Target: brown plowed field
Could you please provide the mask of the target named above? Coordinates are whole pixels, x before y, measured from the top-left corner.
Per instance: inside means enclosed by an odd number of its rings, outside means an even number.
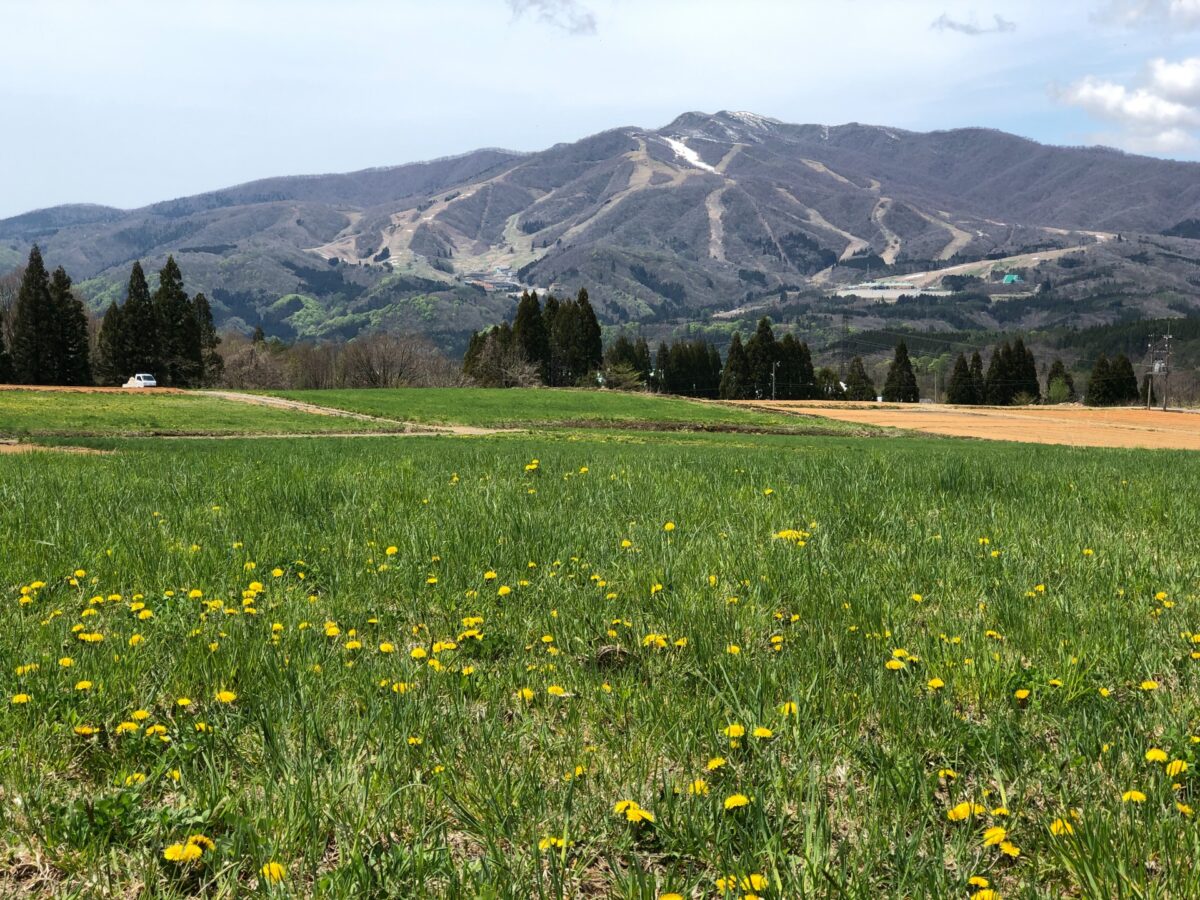
[[[1075,406],[1012,408],[971,407],[927,404],[899,405],[867,403],[811,401],[739,401],[740,405],[793,414],[818,416],[863,424],[892,427],[947,436],[1078,446],[1200,450],[1200,415],[1193,412],[1116,408],[1097,409]]]

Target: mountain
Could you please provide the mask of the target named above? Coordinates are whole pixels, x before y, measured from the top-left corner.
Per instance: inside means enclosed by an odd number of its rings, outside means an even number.
[[[119,296],[134,258],[155,265],[175,253],[191,289],[207,291],[221,325],[292,337],[347,337],[370,328],[418,328],[450,347],[512,310],[511,292],[526,286],[570,290],[585,284],[605,323],[684,323],[794,292],[813,296],[871,278],[911,276],[915,285],[936,286],[944,269],[974,273],[973,264],[1020,267],[1026,282],[1060,281],[1081,295],[1096,288],[1157,298],[1148,313],[1194,295],[1200,274],[1194,224],[1200,217],[1200,165],[1134,156],[1103,148],[1053,148],[994,130],[970,129],[925,133],[863,125],[791,125],[748,112],[688,113],[658,130],[621,127],[533,154],[485,149],[441,160],[340,175],[274,178],[129,211],[93,206],[61,206],[0,221],[0,250],[11,260],[37,240],[50,264],[66,266],[96,309]]]

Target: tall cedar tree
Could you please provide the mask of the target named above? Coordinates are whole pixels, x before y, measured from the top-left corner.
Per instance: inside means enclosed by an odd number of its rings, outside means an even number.
[[[547,382],[549,377],[550,357],[550,342],[539,299],[536,292],[522,292],[513,324],[513,330],[517,346],[527,362],[535,366],[543,382]]]
[[[777,344],[777,358],[779,363],[776,373],[775,396],[779,399],[812,399],[824,395],[817,385],[810,351],[807,343],[797,341],[791,333],[785,335]]]
[[[750,397],[770,398],[772,390],[772,376],[775,362],[779,360],[778,345],[774,336],[770,320],[764,316],[759,322],[755,333],[745,345],[745,351],[750,370],[751,386]]]
[[[1011,353],[1011,347],[1006,341],[1005,344],[996,346],[993,350],[986,375],[985,384],[984,402],[990,405],[1007,405],[1010,398],[1009,392],[1012,380],[1010,371]]]
[[[669,393],[700,397],[715,397],[719,394],[721,374],[721,362],[719,353],[711,343],[701,340],[681,340],[673,343],[668,351],[664,377],[664,389]]]
[[[975,394],[974,385],[967,360],[964,354],[960,353],[955,362],[947,387],[947,402],[952,404],[973,405],[978,403],[978,399]]]
[[[919,390],[909,357],[905,342],[901,341],[896,347],[893,361],[889,367],[882,395],[885,402],[903,402],[914,403],[919,402]]]
[[[598,370],[602,363],[603,351],[603,341],[602,330],[586,289],[581,288],[577,294],[576,303],[579,309],[580,335],[582,362],[581,376]]]
[[[4,316],[0,311],[0,384],[8,384],[14,382],[14,375],[11,356],[8,352],[5,339]]]
[[[610,344],[604,355],[604,364],[606,368],[626,367],[637,371],[635,344],[626,334],[622,333]]]
[[[1117,404],[1124,404],[1137,402],[1140,397],[1139,385],[1131,363],[1126,354],[1121,354],[1113,362],[1111,372],[1113,380],[1113,402]]]
[[[22,384],[58,384],[58,331],[49,278],[38,245],[33,245],[13,309],[11,352],[14,382]]]
[[[986,394],[986,382],[980,353],[976,350],[972,355],[969,366],[974,400],[975,404],[981,404],[985,402]]]
[[[125,379],[134,374],[144,372],[161,377],[163,355],[157,318],[147,282],[140,262],[135,261],[132,267],[125,300],[120,318],[121,349],[120,358],[123,368],[118,378]]]
[[[643,336],[640,336],[634,346],[634,367],[644,382],[648,383],[650,377],[651,367],[650,350],[647,342]]]
[[[1028,402],[1037,402],[1040,398],[1040,387],[1034,354],[1025,345],[1022,339],[1018,337],[1013,344],[1012,355],[1012,364],[1014,372],[1014,388],[1012,400],[1023,394]]]
[[[197,293],[193,299],[193,312],[199,329],[200,351],[200,376],[198,382],[200,386],[211,386],[219,382],[224,372],[224,360],[217,349],[221,340],[216,330],[210,304],[205,294]]]
[[[56,326],[57,361],[56,384],[69,385],[92,385],[92,374],[89,356],[89,340],[88,319],[82,303],[73,296],[71,279],[62,267],[58,267],[51,276],[50,291]]]
[[[851,361],[848,369],[846,399],[860,401],[875,401],[878,396],[874,383],[867,372],[861,357],[855,356]]]
[[[122,383],[127,366],[124,354],[124,344],[121,309],[114,300],[108,307],[102,320],[97,339],[94,373],[97,383],[103,385],[117,385]]]
[[[720,383],[720,398],[735,400],[749,398],[753,389],[751,370],[748,358],[739,333],[735,333],[731,341]]]
[[[1065,402],[1074,402],[1076,398],[1076,391],[1073,378],[1060,359],[1055,359],[1051,366],[1047,376],[1047,382],[1046,395],[1048,399],[1056,394],[1052,386],[1057,382],[1062,382],[1061,396]]]
[[[1114,403],[1112,387],[1113,382],[1111,365],[1105,354],[1101,353],[1096,360],[1089,378],[1085,399],[1087,404],[1091,406],[1106,406]]]
[[[667,385],[671,379],[669,372],[670,358],[669,348],[665,341],[659,343],[655,353],[655,361],[653,383],[653,388],[656,392],[665,393],[668,389]]]
[[[182,274],[173,256],[169,256],[162,270],[158,273],[159,285],[153,296],[153,306],[158,325],[162,370],[158,377],[171,386],[190,386],[199,381],[202,373],[202,353],[199,327],[192,304],[184,289]]]

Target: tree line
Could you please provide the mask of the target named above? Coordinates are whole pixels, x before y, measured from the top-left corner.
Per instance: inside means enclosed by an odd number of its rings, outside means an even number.
[[[1041,387],[1034,355],[1019,336],[1013,343],[1006,342],[994,348],[985,374],[980,353],[976,350],[968,361],[964,353],[959,353],[947,385],[947,402],[954,404],[1006,406],[1045,402],[1054,404],[1077,401],[1078,396],[1073,376],[1060,359],[1055,359],[1047,374],[1045,391]],[[1095,361],[1086,389],[1085,401],[1088,405],[1101,406],[1125,404],[1145,399],[1130,359],[1122,353],[1111,363],[1103,353]]]
[[[158,276],[158,286],[152,295],[140,262],[135,261],[132,267],[123,304],[111,302],[104,315],[97,338],[96,377],[99,384],[120,384],[129,375],[139,372],[153,373],[161,386],[194,387],[216,383],[225,363],[216,349],[221,340],[216,332],[209,303],[203,292],[190,299],[184,288],[182,273],[171,255]]]
[[[73,293],[71,279],[61,266],[48,274],[39,246],[32,247],[7,323],[0,327],[0,382],[35,385],[114,385],[139,372],[152,373],[160,384],[183,387],[212,384],[221,376],[223,361],[216,349],[219,343],[208,301],[202,293],[190,299],[184,290],[182,273],[171,256],[158,274],[159,285],[152,295],[139,262],[133,264],[124,304],[111,303],[100,324],[94,348],[90,339],[90,320],[84,305]]]
[[[463,372],[484,386],[508,387],[541,384],[551,386],[572,386],[583,383],[589,374],[597,372],[603,361],[602,331],[586,290],[581,288],[575,298],[560,299],[551,294],[546,295],[544,305],[536,292],[524,292],[521,296],[513,321],[472,335],[463,362]]]

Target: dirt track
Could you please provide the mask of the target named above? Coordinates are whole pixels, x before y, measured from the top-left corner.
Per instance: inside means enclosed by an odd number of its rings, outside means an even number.
[[[905,405],[811,401],[740,401],[741,405],[801,415],[813,415],[857,423],[900,428],[940,435],[1021,442],[1079,446],[1200,450],[1200,415],[1191,412],[1136,409],[1097,409],[1075,406],[1008,408],[969,407],[927,404]]]

